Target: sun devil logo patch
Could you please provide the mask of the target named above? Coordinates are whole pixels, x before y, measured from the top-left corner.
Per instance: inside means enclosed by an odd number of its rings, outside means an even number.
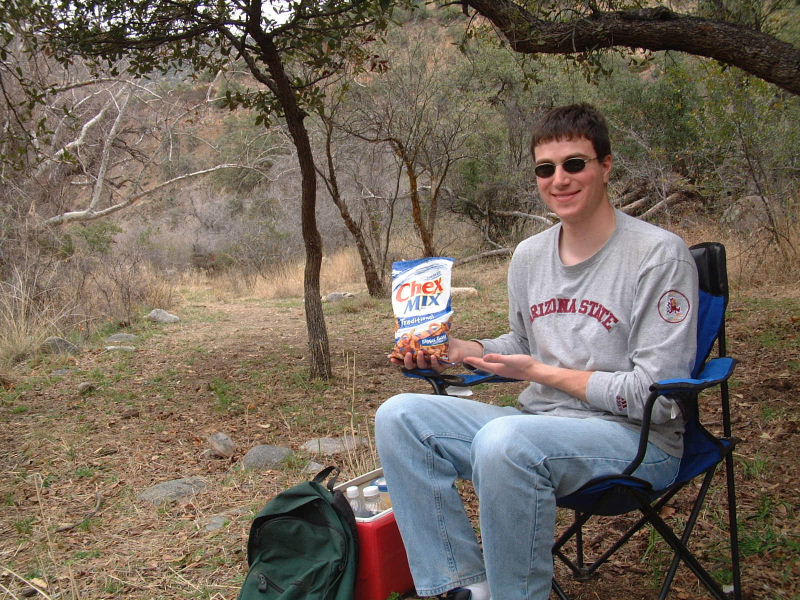
[[[683,321],[689,313],[690,307],[689,301],[684,294],[675,290],[670,290],[662,295],[659,300],[658,307],[660,316],[666,321],[670,323],[679,323]]]

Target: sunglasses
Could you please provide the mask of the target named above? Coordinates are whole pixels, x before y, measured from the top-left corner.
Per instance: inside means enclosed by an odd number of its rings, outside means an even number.
[[[545,179],[552,177],[555,173],[556,167],[560,165],[568,173],[573,174],[578,173],[584,170],[588,161],[597,160],[597,157],[593,158],[572,157],[561,163],[541,163],[535,166],[534,171],[537,177]]]

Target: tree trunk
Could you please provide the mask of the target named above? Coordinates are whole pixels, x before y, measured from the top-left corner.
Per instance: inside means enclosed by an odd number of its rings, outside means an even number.
[[[331,145],[332,131],[332,123],[323,117],[323,122],[326,128],[325,148],[328,167],[328,173],[326,184],[332,199],[339,211],[346,226],[354,238],[361,262],[369,294],[373,297],[385,297],[389,293],[375,266],[375,261],[371,252],[362,228],[353,218],[345,201],[342,199],[338,183]]]
[[[274,92],[282,107],[289,132],[296,148],[301,175],[302,186],[301,215],[302,232],[306,253],[306,260],[304,276],[304,299],[310,358],[310,375],[315,378],[329,379],[332,375],[328,336],[320,293],[320,276],[322,260],[322,240],[316,222],[316,171],[309,136],[304,124],[305,114],[299,107],[279,53],[270,36],[261,34],[256,37],[265,63],[275,84]]]
[[[747,26],[678,14],[663,6],[634,10],[607,12],[596,11],[587,15],[580,15],[571,20],[546,21],[510,0],[465,0],[466,4],[491,21],[506,38],[514,50],[523,53],[569,54],[614,47],[640,48],[654,51],[673,50],[715,59],[726,64],[734,66],[796,94],[800,94],[800,48]]]
[[[429,257],[436,256],[432,236],[426,225],[422,212],[421,202],[419,197],[418,180],[413,161],[406,156],[402,147],[397,147],[396,151],[405,165],[409,182],[409,187],[410,199],[412,207],[412,217],[415,228],[423,245],[424,256]]]
[[[369,294],[373,297],[387,297],[388,291],[375,266],[375,262],[367,244],[365,237],[361,228],[352,217],[346,205],[341,198],[334,198],[334,203],[339,209],[345,225],[353,236],[362,266]]]

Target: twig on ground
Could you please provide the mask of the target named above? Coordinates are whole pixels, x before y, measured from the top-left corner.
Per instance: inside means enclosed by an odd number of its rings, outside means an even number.
[[[96,501],[94,509],[90,512],[81,520],[72,524],[63,526],[55,530],[55,532],[62,532],[67,531],[80,526],[85,523],[90,519],[97,514],[102,503],[102,496],[99,491],[96,491]]]
[[[0,569],[1,569],[13,577],[17,579],[34,590],[47,600],[52,600],[52,597],[47,594],[41,587],[33,583],[7,567],[0,565]],[[7,593],[11,594],[12,598],[16,598],[12,591],[0,584],[0,587]]]

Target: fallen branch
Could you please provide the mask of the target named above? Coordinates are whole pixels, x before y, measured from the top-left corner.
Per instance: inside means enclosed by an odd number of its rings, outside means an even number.
[[[633,201],[619,207],[620,210],[625,213],[631,215],[636,215],[637,211],[653,201],[649,194],[645,196]]]
[[[688,199],[686,195],[680,191],[672,194],[654,205],[648,210],[642,214],[639,218],[646,219],[669,206]]]
[[[501,248],[503,249],[494,250],[481,253],[468,257],[461,259],[456,260],[455,265],[458,266],[486,258],[497,256],[508,255],[512,254],[513,249],[507,248]]]

